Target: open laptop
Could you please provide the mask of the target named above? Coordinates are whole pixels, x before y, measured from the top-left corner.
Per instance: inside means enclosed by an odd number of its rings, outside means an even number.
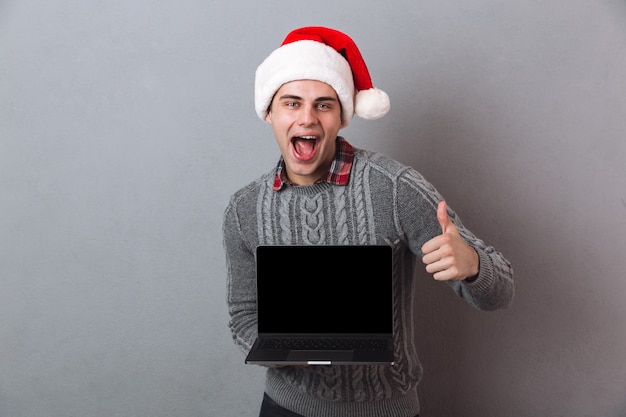
[[[384,245],[361,245],[357,246],[259,246],[256,251],[257,281],[258,336],[246,359],[246,363],[268,365],[393,364],[392,248]]]

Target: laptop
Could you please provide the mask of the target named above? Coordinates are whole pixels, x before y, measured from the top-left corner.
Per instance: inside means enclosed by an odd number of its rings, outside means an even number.
[[[249,364],[274,365],[393,364],[392,247],[383,245],[315,246],[260,246],[256,248],[258,336],[245,360]]]

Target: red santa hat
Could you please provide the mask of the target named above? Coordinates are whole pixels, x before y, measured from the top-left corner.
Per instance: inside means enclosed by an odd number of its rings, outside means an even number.
[[[342,105],[342,119],[344,128],[349,124],[354,114],[362,118],[373,120],[384,116],[390,109],[389,97],[384,91],[374,88],[366,65],[354,41],[344,33],[333,29],[322,27],[304,27],[290,32],[279,48],[273,51],[256,70],[255,89],[255,109],[258,116],[264,121],[269,107],[277,90],[285,83],[297,80],[315,80],[325,82],[334,88]]]

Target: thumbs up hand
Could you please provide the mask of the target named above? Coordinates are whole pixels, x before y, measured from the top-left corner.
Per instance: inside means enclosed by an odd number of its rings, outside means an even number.
[[[426,271],[433,274],[434,279],[439,281],[460,280],[476,276],[479,271],[479,260],[477,252],[465,242],[465,240],[461,237],[457,228],[449,218],[447,211],[447,206],[445,201],[441,201],[438,206],[437,213],[437,217],[442,230],[442,234],[431,239],[422,246],[422,252],[425,254],[422,260],[426,267]]]

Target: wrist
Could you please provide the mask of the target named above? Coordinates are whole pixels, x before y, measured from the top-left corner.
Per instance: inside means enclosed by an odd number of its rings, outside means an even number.
[[[480,257],[477,252],[476,249],[472,248],[474,252],[475,262],[475,269],[471,272],[474,272],[474,274],[469,276],[464,279],[464,281],[470,283],[476,281],[479,275],[480,269]]]
[[[478,273],[475,275],[471,276],[464,279],[465,282],[470,283],[476,281],[476,280],[478,277]]]

